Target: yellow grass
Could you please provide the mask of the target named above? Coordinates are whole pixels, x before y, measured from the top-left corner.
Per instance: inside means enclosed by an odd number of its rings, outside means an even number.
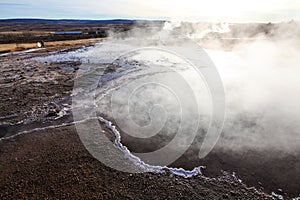
[[[79,46],[90,45],[97,42],[101,41],[103,39],[96,38],[98,39],[89,39],[71,40],[63,41],[45,42],[46,51],[47,50],[54,51],[59,49],[68,48]],[[19,44],[0,44],[0,52],[12,52],[21,51],[34,48],[38,48],[37,43],[23,43]]]
[[[1,32],[0,33],[2,35],[16,35],[25,34],[23,33],[27,34],[38,35],[36,36],[45,35],[51,34],[55,33],[50,31],[49,32],[41,31],[3,31]]]

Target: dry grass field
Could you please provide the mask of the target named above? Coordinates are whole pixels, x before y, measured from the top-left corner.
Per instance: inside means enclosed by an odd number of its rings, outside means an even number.
[[[59,41],[45,42],[45,45],[46,49],[41,49],[40,51],[42,52],[46,50],[47,51],[53,51],[65,48],[72,48],[82,46],[88,46],[93,44],[102,40],[102,38],[94,38],[90,39],[70,40],[63,41]],[[38,48],[37,43],[12,43],[10,44],[0,44],[0,53],[4,53],[13,52],[22,51],[35,48]]]

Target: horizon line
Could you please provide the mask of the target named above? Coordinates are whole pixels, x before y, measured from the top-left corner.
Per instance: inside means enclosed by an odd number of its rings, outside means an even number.
[[[300,20],[294,20],[294,19],[278,21],[253,21],[237,22],[227,21],[229,22],[223,21],[217,21],[211,20],[213,21],[203,20],[193,21],[185,20],[181,20],[161,19],[154,19],[134,18],[125,18],[127,17],[121,18],[123,17],[117,18],[101,18],[97,19],[87,18],[45,18],[27,17],[23,17],[25,18],[19,17],[15,17],[17,18],[0,18],[0,20],[48,20],[59,21],[63,20],[76,21],[81,21],[79,20],[86,21],[112,21],[116,20],[133,21],[149,21],[166,22],[170,22],[174,21],[178,22],[195,23],[218,23],[239,24],[258,23],[283,23],[296,22],[300,22]]]

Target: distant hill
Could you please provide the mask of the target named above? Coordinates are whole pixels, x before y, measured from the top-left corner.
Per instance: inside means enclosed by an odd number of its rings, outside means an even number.
[[[114,24],[134,24],[138,22],[142,22],[140,23],[146,22],[150,22],[146,20],[132,20],[122,19],[102,20],[90,20],[64,19],[52,20],[54,19],[0,19],[0,23],[20,23],[43,24],[51,24],[55,25],[70,24],[84,24],[82,25],[90,24],[88,25],[97,24],[101,25]]]
[[[122,19],[102,20],[96,20],[62,19],[58,20],[48,19],[0,19],[0,44],[13,43],[24,43],[40,41],[42,40],[46,42],[53,41],[57,41],[68,40],[107,37],[109,33],[115,33],[127,31],[131,29],[136,26],[147,26],[148,24],[160,26],[164,25],[164,21],[131,20]],[[83,34],[54,34],[54,32],[58,32],[62,33],[67,32],[73,33],[75,32]]]

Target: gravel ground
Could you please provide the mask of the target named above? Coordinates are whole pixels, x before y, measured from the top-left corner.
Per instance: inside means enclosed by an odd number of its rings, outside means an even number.
[[[0,140],[0,199],[136,199],[272,199],[271,195],[265,194],[276,190],[279,186],[288,185],[289,191],[285,189],[281,193],[286,197],[298,195],[299,189],[297,183],[300,166],[297,157],[268,159],[259,167],[264,156],[253,157],[257,152],[239,156],[233,155],[229,152],[214,151],[203,161],[194,160],[190,150],[186,155],[190,156],[188,160],[184,158],[178,160],[174,165],[189,168],[195,165],[206,165],[207,169],[203,171],[205,176],[199,176],[187,179],[180,177],[170,177],[170,175],[146,173],[142,174],[130,174],[116,171],[100,163],[89,154],[80,141],[74,126],[69,126],[46,129],[18,136],[10,139]],[[7,137],[20,132],[36,128],[72,122],[72,117],[68,109],[71,103],[70,96],[76,72],[80,63],[76,62],[54,63],[45,63],[35,62],[29,58],[37,56],[44,56],[48,54],[42,52],[23,55],[3,57],[0,60],[0,137]],[[232,176],[232,172],[236,172],[248,187]],[[61,109],[66,109],[67,116],[58,119]],[[131,140],[124,138],[124,144],[130,148]],[[287,168],[282,167],[284,163],[288,163]],[[220,173],[226,169],[228,173]],[[286,172],[280,176],[282,170]],[[253,185],[259,188],[249,187]]]

